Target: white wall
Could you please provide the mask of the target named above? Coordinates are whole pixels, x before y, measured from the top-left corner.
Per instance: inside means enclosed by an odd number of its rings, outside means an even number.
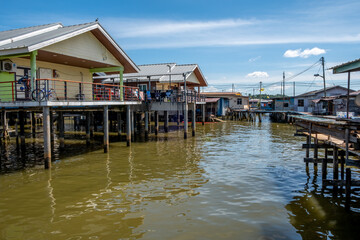
[[[52,45],[46,47],[42,49],[47,51],[75,57],[80,58],[86,59],[98,62],[105,63],[112,65],[121,66],[120,62],[112,55],[92,33],[88,32],[75,37],[74,37]]]

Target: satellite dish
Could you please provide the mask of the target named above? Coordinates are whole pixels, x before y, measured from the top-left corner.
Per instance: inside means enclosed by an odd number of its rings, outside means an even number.
[[[358,106],[360,106],[360,94],[358,94],[355,99],[355,104]]]

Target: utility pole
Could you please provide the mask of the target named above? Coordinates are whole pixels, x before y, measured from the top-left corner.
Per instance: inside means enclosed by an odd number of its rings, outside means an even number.
[[[320,59],[322,63],[323,72],[323,76],[324,88],[324,97],[326,97],[326,88],[325,73],[324,58],[325,57],[321,57],[321,59]]]
[[[295,82],[293,82],[293,95],[295,98]]]
[[[262,87],[262,83],[260,80],[260,91],[259,104],[259,108],[261,111],[261,97],[262,93],[261,95]]]
[[[283,72],[283,101],[282,108],[284,111],[285,97],[285,72]]]

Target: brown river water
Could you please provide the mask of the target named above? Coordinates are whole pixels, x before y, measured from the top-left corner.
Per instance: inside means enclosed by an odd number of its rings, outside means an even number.
[[[305,150],[300,148],[305,138],[293,136],[296,128],[288,124],[272,123],[266,119],[261,123],[232,122],[198,125],[196,137],[183,140],[183,132],[160,133],[158,137],[152,135],[147,143],[142,140],[133,143],[131,147],[126,147],[126,143],[112,140],[109,154],[104,154],[101,144],[101,136],[87,148],[82,136],[67,136],[66,145],[66,151],[60,151],[55,140],[54,161],[51,170],[44,170],[41,164],[42,152],[41,136],[35,139],[27,139],[27,152],[22,158],[17,156],[13,144],[2,149],[0,164],[0,239],[207,239],[357,239],[360,233],[359,194],[355,191],[352,196],[352,210],[349,214],[343,209],[344,198],[333,196],[331,189],[321,190],[321,166],[316,175],[312,166],[306,171],[304,162]],[[353,169],[355,179],[360,171]],[[329,178],[333,168],[329,167]]]

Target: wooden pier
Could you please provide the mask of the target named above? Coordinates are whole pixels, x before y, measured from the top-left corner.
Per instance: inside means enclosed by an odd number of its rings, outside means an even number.
[[[295,124],[298,128],[296,131],[295,136],[302,136],[306,138],[306,143],[301,146],[306,150],[306,155],[304,159],[307,169],[311,163],[312,163],[316,172],[319,164],[321,164],[322,176],[322,187],[325,188],[331,185],[335,195],[339,194],[338,188],[345,188],[346,191],[344,204],[346,209],[350,209],[350,200],[352,188],[360,187],[360,181],[351,179],[351,170],[350,166],[360,166],[360,123],[352,120],[338,120],[329,118],[312,116],[290,116],[294,119]],[[331,164],[333,170],[332,179],[328,179],[328,165]],[[319,157],[320,151],[323,156]],[[311,157],[311,150],[313,150],[313,153]]]

